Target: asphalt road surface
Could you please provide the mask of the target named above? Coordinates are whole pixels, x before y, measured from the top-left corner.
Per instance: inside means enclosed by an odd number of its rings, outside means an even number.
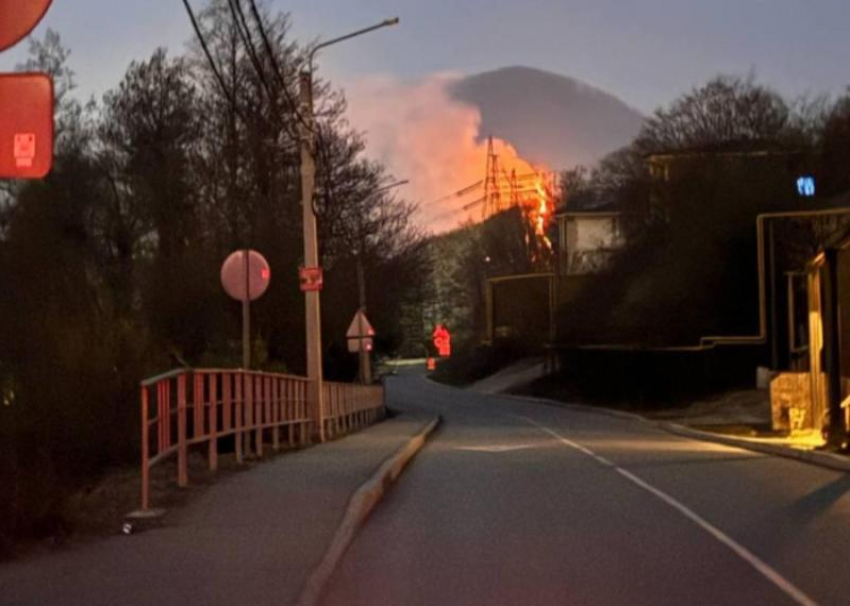
[[[850,476],[791,461],[673,436],[637,421],[497,396],[480,395],[437,385],[417,376],[403,375],[390,380],[390,405],[420,408],[441,413],[445,423],[369,519],[332,577],[323,602],[327,606],[676,604],[850,604]]]

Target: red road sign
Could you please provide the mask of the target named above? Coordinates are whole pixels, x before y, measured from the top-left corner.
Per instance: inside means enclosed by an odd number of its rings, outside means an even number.
[[[23,39],[41,20],[51,4],[51,0],[0,0],[0,51],[7,49]]]
[[[45,177],[51,171],[53,156],[54,122],[53,124],[54,96],[52,81],[46,74],[0,74],[0,178],[25,179],[36,179]]]
[[[433,342],[438,351],[439,355],[442,357],[447,357],[451,355],[451,335],[447,328],[443,324],[438,324],[435,328],[433,335]]]
[[[299,272],[300,280],[300,287],[303,292],[314,291],[321,291],[323,286],[323,271],[321,267],[301,267]]]
[[[223,263],[221,271],[221,280],[223,288],[233,298],[240,301],[248,299],[252,301],[257,299],[265,293],[269,286],[271,274],[268,262],[258,251],[248,250],[247,264],[244,250],[233,252]],[[246,264],[247,266],[247,279],[246,276]]]

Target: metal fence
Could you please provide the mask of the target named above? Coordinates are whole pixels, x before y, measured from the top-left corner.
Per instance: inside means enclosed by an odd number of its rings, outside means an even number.
[[[146,511],[150,506],[150,472],[152,467],[176,454],[177,461],[177,482],[182,488],[188,485],[188,454],[191,447],[206,447],[209,469],[216,471],[222,440],[227,440],[239,464],[248,456],[263,457],[266,444],[278,451],[282,444],[292,447],[306,445],[310,440],[312,422],[308,399],[309,379],[297,376],[237,370],[205,369],[178,369],[141,382],[141,447],[142,486],[141,507]],[[325,412],[323,421],[328,438],[338,437],[371,423],[384,415],[384,394],[382,386],[364,386],[324,382]]]
[[[325,424],[326,435],[331,439],[372,423],[384,414],[384,390],[382,386],[366,386],[343,383],[323,382],[326,413]]]

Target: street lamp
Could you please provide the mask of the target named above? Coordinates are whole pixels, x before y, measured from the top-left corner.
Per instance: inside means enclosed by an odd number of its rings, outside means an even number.
[[[302,70],[299,76],[299,92],[302,116],[301,125],[301,162],[302,204],[305,269],[317,271],[319,267],[318,242],[315,213],[313,207],[313,199],[315,183],[315,142],[313,96],[313,63],[316,53],[321,49],[383,27],[395,25],[399,22],[398,18],[384,20],[380,23],[316,45],[309,53],[307,68]],[[306,325],[307,375],[309,380],[309,392],[308,396],[313,424],[313,433],[322,443],[325,438],[324,418],[325,409],[322,384],[321,315],[319,290],[309,290],[305,291]]]

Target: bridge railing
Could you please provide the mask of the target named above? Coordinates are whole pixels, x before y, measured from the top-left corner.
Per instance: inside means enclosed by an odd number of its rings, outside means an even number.
[[[326,410],[325,425],[326,435],[331,439],[370,424],[383,417],[385,413],[384,390],[383,386],[366,386],[354,384],[329,382],[323,382],[325,408]]]
[[[221,441],[229,438],[238,464],[247,456],[263,456],[267,444],[277,451],[283,442],[290,447],[306,445],[310,440],[312,424],[308,398],[309,379],[298,376],[238,370],[214,369],[178,369],[141,382],[141,433],[142,511],[150,508],[150,475],[152,467],[176,455],[178,486],[188,486],[189,448],[206,448],[209,470],[217,470]],[[374,421],[384,414],[383,387],[324,383],[326,413],[323,421],[329,437],[337,437]]]

